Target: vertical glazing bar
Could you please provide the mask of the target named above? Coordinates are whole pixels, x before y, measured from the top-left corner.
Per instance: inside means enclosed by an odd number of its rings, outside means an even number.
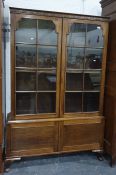
[[[37,106],[38,102],[37,104],[38,100],[38,93],[37,95],[38,87],[38,21],[37,19],[37,23],[36,34],[36,69],[37,67],[36,72],[36,115],[38,111]]]
[[[87,38],[87,24],[84,25],[86,25],[85,38],[85,43],[84,52],[83,65],[83,83],[82,96],[82,112],[84,112],[84,88],[85,80],[84,82],[85,72],[85,64],[86,52]]]

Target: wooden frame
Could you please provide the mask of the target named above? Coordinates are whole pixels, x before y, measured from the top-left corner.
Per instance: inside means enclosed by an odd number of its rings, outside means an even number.
[[[17,157],[34,156],[32,155],[56,154],[66,152],[72,152],[86,150],[103,150],[104,126],[103,108],[104,88],[105,75],[106,57],[107,40],[108,28],[107,18],[96,17],[90,16],[86,16],[74,14],[58,13],[53,12],[35,11],[29,10],[15,9],[11,8],[11,33],[11,56],[12,60],[11,73],[12,84],[11,95],[12,99],[11,101],[12,107],[11,112],[11,116],[8,120],[7,127],[7,146],[6,150],[8,159]],[[15,37],[14,35],[17,21],[19,21],[22,17],[34,19],[44,19],[53,20],[57,27],[57,31],[59,34],[59,38],[58,42],[59,46],[58,55],[58,65],[57,72],[58,76],[57,85],[58,90],[57,97],[57,114],[49,115],[51,114],[43,115],[27,115],[15,116],[15,78],[14,74],[15,62]],[[97,24],[102,26],[104,38],[104,49],[102,67],[101,95],[100,102],[100,112],[87,112],[72,114],[74,113],[64,114],[64,83],[65,65],[66,53],[65,49],[66,39],[66,34],[68,31],[69,25],[74,22],[96,24]],[[70,135],[70,138],[67,138],[68,134]],[[42,145],[44,145],[44,150]]]

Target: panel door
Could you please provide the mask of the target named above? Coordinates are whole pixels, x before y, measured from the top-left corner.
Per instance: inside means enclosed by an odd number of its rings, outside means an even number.
[[[95,150],[101,150],[103,149],[103,145],[104,127],[104,118],[102,117],[96,117],[96,119],[94,119],[95,115],[93,118],[84,118],[76,119],[78,118],[69,119],[69,118],[63,122],[60,123],[60,141],[59,150],[62,152],[73,152],[78,151]]]
[[[106,59],[107,34],[107,23],[98,21],[100,22],[89,20],[66,19],[64,19],[63,24],[63,33],[62,56],[62,76],[61,95],[62,93],[61,100],[60,111],[61,116],[77,116],[94,115],[102,115],[103,106],[104,90],[105,73]]]
[[[6,155],[7,153],[7,158],[12,157],[18,157],[39,155],[52,154],[58,151],[57,149],[58,139],[58,122],[50,121],[44,120],[46,121],[41,120],[33,122],[27,121],[19,122],[10,122],[7,126],[7,150]]]
[[[52,17],[43,16],[27,15],[12,15],[12,116],[15,116],[16,119],[29,119],[40,118],[59,117],[59,97],[60,71],[61,49],[61,28],[62,20],[58,18]]]

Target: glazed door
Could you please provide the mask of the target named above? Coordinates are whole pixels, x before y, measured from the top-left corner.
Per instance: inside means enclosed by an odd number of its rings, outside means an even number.
[[[106,52],[106,40],[105,35],[107,32],[107,28],[106,24],[102,22],[72,19],[63,19],[63,33],[62,56],[62,78],[61,93],[62,95],[60,108],[61,110],[61,116],[66,116],[64,117],[71,116],[85,116],[85,114],[90,115],[102,115],[103,103],[104,90],[105,72],[105,65],[106,60],[105,56]]]
[[[15,116],[15,119],[25,119],[44,118],[59,117],[59,109],[60,77],[60,71],[61,49],[61,34],[62,26],[61,28],[62,19],[53,17],[28,15],[12,15],[12,21],[13,25],[12,26],[12,116]]]
[[[102,22],[94,20],[69,19],[68,19],[63,19],[63,28],[62,61],[62,71],[61,76],[62,81],[61,88],[60,114],[64,119],[64,121],[60,122],[60,139],[59,150],[62,152],[70,152],[86,150],[103,150],[104,125],[103,108],[104,87],[105,75],[106,58],[107,38],[107,23]]]

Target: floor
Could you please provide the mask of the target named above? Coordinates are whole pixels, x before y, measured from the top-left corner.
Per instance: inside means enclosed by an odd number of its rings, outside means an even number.
[[[21,160],[20,162],[15,162],[10,166],[10,170],[7,172],[3,174],[7,175],[116,175],[116,167],[115,165],[112,169],[109,165],[109,161],[108,158],[101,161],[98,160],[95,153],[82,152],[84,153],[79,153],[75,154],[58,156],[47,156],[35,158]]]

